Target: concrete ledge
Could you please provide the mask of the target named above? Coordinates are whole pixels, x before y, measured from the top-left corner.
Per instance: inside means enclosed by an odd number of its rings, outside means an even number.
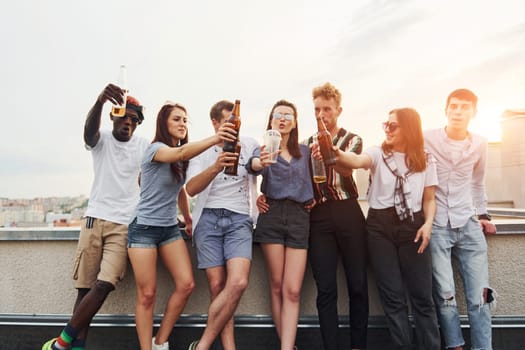
[[[81,229],[77,227],[57,228],[51,227],[47,228],[0,228],[0,241],[77,241]],[[525,234],[525,210],[519,209],[502,208],[500,209],[493,209],[489,210],[491,215],[510,218],[502,218],[493,220],[498,230],[498,235],[510,234],[521,235]]]

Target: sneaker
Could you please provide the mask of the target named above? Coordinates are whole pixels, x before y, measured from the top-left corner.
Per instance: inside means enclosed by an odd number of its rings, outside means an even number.
[[[49,340],[42,346],[42,350],[52,350],[52,346],[55,342],[57,339],[58,338],[54,338],[50,340]]]
[[[199,341],[197,340],[194,341],[189,345],[188,350],[195,350],[197,347],[197,345]]]
[[[153,337],[152,340],[152,350],[169,350],[169,344],[170,343],[166,342],[160,345],[155,344],[155,337]]]

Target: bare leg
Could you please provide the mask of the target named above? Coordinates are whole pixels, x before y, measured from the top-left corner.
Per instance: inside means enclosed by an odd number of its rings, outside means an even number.
[[[220,293],[215,297],[210,305],[208,312],[208,321],[204,332],[197,346],[197,350],[208,350],[216,338],[233,316],[243,293],[247,286],[248,282],[251,261],[249,259],[241,258],[234,258],[227,261],[226,270],[226,282],[224,287]]]
[[[285,260],[285,247],[280,244],[261,244],[261,248],[263,253],[268,271],[268,274],[270,286],[271,306],[272,316],[279,339],[281,340],[281,327],[282,305],[283,301],[282,288]]]
[[[129,248],[128,253],[134,273],[137,291],[137,299],[135,309],[135,313],[136,329],[141,350],[151,350],[151,345],[154,307],[156,298],[157,261],[157,248]]]
[[[115,288],[111,283],[97,280],[93,288],[89,289],[79,289],[72,317],[69,322],[71,326],[79,331],[76,339],[86,339],[89,327],[92,320],[104,302],[111,291]]]
[[[307,254],[307,249],[296,249],[288,247],[285,250],[285,260],[282,291],[281,329],[281,350],[293,350],[295,343],[299,316],[300,302],[300,295],[306,266]]]
[[[211,300],[212,302],[219,294],[224,288],[226,281],[226,270],[224,266],[219,266],[215,267],[206,269],[206,275],[207,277]],[[221,342],[223,349],[228,350],[235,350],[234,327],[234,320],[233,315],[228,321],[220,333]]]
[[[184,240],[178,240],[160,247],[160,255],[166,267],[170,273],[175,283],[175,290],[170,296],[164,312],[164,316],[159,329],[156,335],[156,344],[162,344],[167,341],[172,331],[174,326],[183,310],[195,286],[190,257]]]

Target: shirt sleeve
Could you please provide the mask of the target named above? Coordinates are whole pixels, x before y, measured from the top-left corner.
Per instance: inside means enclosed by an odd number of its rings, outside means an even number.
[[[487,213],[487,197],[485,188],[485,184],[486,162],[488,150],[488,146],[487,142],[482,142],[480,149],[480,156],[478,162],[474,166],[472,178],[472,184],[471,186],[473,203],[476,210],[476,214],[483,214]]]
[[[254,158],[260,158],[260,154],[261,150],[260,146],[257,146],[254,150],[252,155],[249,159],[245,166],[246,169],[248,173],[256,176],[261,174],[265,168],[264,168],[259,171],[254,171],[251,166],[251,163]]]
[[[357,154],[361,154],[363,147],[363,142],[361,137],[357,135],[354,135],[348,144],[348,145],[344,151],[347,152],[353,152]]]
[[[429,156],[425,172],[425,180],[424,187],[434,186],[438,186],[437,167],[436,160],[430,154]]]
[[[164,146],[168,146],[163,143],[159,142],[155,142],[147,147],[144,153],[143,160],[143,162],[152,162],[154,157],[158,150],[159,149]]]
[[[186,179],[189,180],[203,171],[203,166],[206,152],[203,153],[193,158],[189,161],[189,163],[186,174]]]
[[[364,152],[364,153],[369,155],[372,161],[372,164],[370,168],[371,171],[374,172],[378,165],[378,159],[380,159],[382,152],[381,148],[377,146],[372,146],[374,147],[367,148]]]

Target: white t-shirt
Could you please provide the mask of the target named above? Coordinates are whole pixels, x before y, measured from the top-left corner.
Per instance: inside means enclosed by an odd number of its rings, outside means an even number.
[[[372,158],[371,174],[372,180],[367,195],[369,206],[375,209],[384,209],[394,206],[394,198],[396,179],[383,160],[382,154],[382,150],[380,146],[374,146],[364,151]],[[414,212],[420,211],[422,207],[422,201],[424,188],[430,186],[434,186],[438,184],[437,173],[435,160],[427,161],[426,171],[422,172],[412,173],[408,175],[407,183],[410,187],[412,202],[412,208]],[[404,174],[408,171],[405,161],[405,153],[395,152],[393,154],[399,174]]]
[[[132,136],[130,140],[126,142],[117,141],[110,130],[100,130],[100,138],[93,148],[86,145],[87,149],[91,151],[93,159],[94,180],[92,186],[87,209],[85,215],[121,224],[126,224],[130,222],[139,198],[139,191],[138,178],[143,154],[149,143],[146,139],[138,136]]]
[[[240,156],[237,176],[224,175],[224,172],[219,173],[205,189],[197,195],[195,205],[192,212],[193,223],[193,227],[197,227],[203,208],[222,208],[243,214],[249,214],[256,223],[257,211],[255,202],[256,198],[256,177],[248,174],[245,168],[245,164],[254,154],[259,145],[253,138],[240,136],[241,147],[241,152]],[[215,146],[209,148],[198,156],[191,159],[189,165],[187,172],[187,181],[198,174],[203,171],[215,162],[222,149]]]

